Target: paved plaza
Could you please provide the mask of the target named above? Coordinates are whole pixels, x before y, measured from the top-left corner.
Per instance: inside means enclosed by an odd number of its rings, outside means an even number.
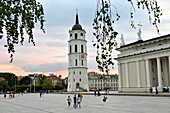
[[[83,95],[83,97],[82,108],[80,108],[74,109],[73,107],[69,108],[67,108],[67,104],[66,99],[68,95],[72,96],[73,98],[73,94],[45,94],[44,93],[43,98],[40,98],[38,93],[36,94],[24,94],[23,96],[18,94],[16,96],[14,99],[5,98],[4,100],[3,95],[0,95],[0,113],[170,113],[170,97],[160,97],[140,96],[112,96],[114,95],[107,96],[108,98],[107,102],[103,102],[102,100],[103,96],[96,97],[93,95]]]

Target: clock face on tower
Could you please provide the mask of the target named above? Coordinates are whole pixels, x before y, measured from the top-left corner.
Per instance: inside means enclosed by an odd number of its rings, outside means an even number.
[[[84,59],[84,55],[81,55],[81,59]]]

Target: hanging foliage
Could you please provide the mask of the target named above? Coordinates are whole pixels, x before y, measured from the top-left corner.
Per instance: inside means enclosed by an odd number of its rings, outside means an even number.
[[[111,4],[109,0],[99,0],[97,4],[98,4],[97,7],[96,16],[93,23],[93,29],[96,31],[92,34],[95,36],[96,40],[96,43],[94,40],[93,46],[97,48],[97,52],[96,61],[98,64],[98,68],[100,71],[108,73],[109,71],[108,65],[114,65],[112,56],[112,52],[114,47],[117,46],[116,37],[118,33],[113,29],[113,25],[116,20],[120,20],[119,19],[120,17],[117,12],[117,15],[116,13],[117,19],[115,20],[112,20],[111,8]]]
[[[8,48],[8,53],[10,53],[11,63],[13,60],[13,55],[15,52],[15,48],[14,50],[15,45],[20,43],[22,46],[25,38],[24,35],[24,31],[26,31],[27,36],[28,34],[28,39],[29,43],[33,43],[34,46],[35,44],[33,34],[33,30],[35,26],[35,23],[40,22],[40,29],[44,32],[45,32],[44,27],[44,21],[45,23],[44,16],[44,12],[43,7],[40,3],[35,0],[1,0],[0,3],[0,34],[3,34],[3,36],[1,35],[0,39],[2,39],[5,35],[2,33],[6,33],[6,39],[7,43],[3,46]],[[3,28],[5,31],[7,32],[3,32]]]
[[[97,7],[95,17],[93,21],[93,27],[94,31],[93,34],[95,38],[95,40],[93,40],[93,45],[97,50],[96,61],[98,65],[98,69],[102,72],[104,72],[107,74],[109,74],[110,68],[109,70],[109,66],[112,66],[112,69],[114,64],[113,59],[113,51],[117,46],[116,38],[118,34],[118,33],[114,28],[114,23],[120,19],[120,16],[116,8],[111,0],[98,0],[97,5]],[[155,26],[158,33],[159,33],[158,24],[159,22],[160,24],[160,16],[162,15],[160,7],[157,2],[157,0],[135,0],[136,3],[138,8],[140,8],[147,9],[149,17],[149,21]],[[130,19],[130,26],[135,29],[134,20],[133,21],[134,16],[133,15],[135,11],[134,4],[135,3],[131,0],[126,0],[131,4]],[[112,13],[114,9],[116,13]]]

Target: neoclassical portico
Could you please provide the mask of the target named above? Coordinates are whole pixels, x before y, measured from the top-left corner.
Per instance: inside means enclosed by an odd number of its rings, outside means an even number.
[[[169,87],[170,89],[170,35],[164,35],[166,36],[157,37],[149,40],[143,41],[142,40],[132,43],[122,46],[121,47],[116,49],[116,50],[120,52],[120,53],[116,59],[118,62],[118,71],[120,76],[119,79],[119,92],[148,92],[151,87],[155,87],[157,88],[159,92],[163,92],[163,87]]]

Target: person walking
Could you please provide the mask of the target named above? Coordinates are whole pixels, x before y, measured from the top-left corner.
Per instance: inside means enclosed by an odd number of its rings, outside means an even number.
[[[13,99],[15,96],[15,92],[13,92],[13,97],[12,95]]]
[[[42,94],[41,90],[40,93],[40,99],[42,95]]]
[[[100,90],[98,90],[97,96],[100,96]]]
[[[96,96],[97,87],[96,89],[95,87],[94,92],[94,96]]]
[[[107,93],[109,93],[110,89],[109,91],[109,87],[107,90]]]
[[[81,104],[82,98],[79,93],[77,99],[77,100],[79,108],[81,108]]]
[[[12,92],[10,92],[9,97],[10,98],[12,98]]]
[[[73,107],[76,108],[77,108],[77,102],[76,104],[77,100],[76,95],[74,95],[73,99],[74,103]]]
[[[4,98],[6,98],[6,91],[4,94]]]
[[[69,109],[72,101],[69,95],[67,99],[68,105],[68,107]]]
[[[159,93],[156,87],[156,94],[158,94]]]

